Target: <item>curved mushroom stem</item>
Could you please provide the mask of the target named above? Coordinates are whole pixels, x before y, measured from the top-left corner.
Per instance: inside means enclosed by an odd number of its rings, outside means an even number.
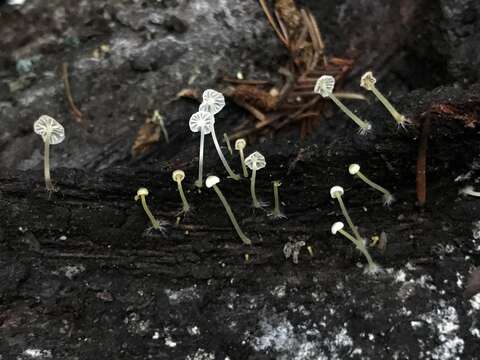
[[[226,170],[229,175],[229,177],[235,180],[240,180],[240,176],[234,173],[228,164],[222,152],[215,133],[214,129],[212,128],[211,134],[216,148],[218,154]]]
[[[371,125],[367,122],[362,120],[345,106],[335,95],[331,94],[329,96],[332,101],[349,117],[360,127],[362,132],[367,132],[371,129]]]
[[[177,180],[178,190],[179,191],[182,202],[182,212],[184,212],[185,213],[190,211],[190,206],[186,198],[185,194],[183,190],[182,182],[179,180]]]
[[[50,169],[50,159],[49,150],[50,144],[48,140],[48,138],[44,143],[44,174],[46,187],[47,191],[52,192],[55,190],[55,189],[51,180]]]
[[[384,194],[384,201],[385,205],[390,205],[391,203],[394,199],[393,195],[387,190],[369,179],[360,171],[358,171],[355,175],[359,177],[360,179],[373,188],[378,191]]]
[[[336,199],[338,200],[342,213],[346,220],[348,224],[358,241],[362,243],[363,239],[360,235],[357,229],[353,223],[350,217],[344,204],[341,196],[337,194]]]
[[[245,159],[243,149],[239,149],[240,156],[242,168],[244,177],[247,178],[248,178],[249,175],[248,172],[245,162]]]
[[[203,168],[204,148],[204,141],[205,135],[204,130],[205,129],[201,128],[200,148],[199,153],[199,167],[198,178],[195,182],[195,186],[199,187],[197,188],[202,188],[203,186]]]
[[[242,231],[234,215],[232,210],[223,194],[217,185],[213,185],[213,188],[217,194],[223,204],[232,224],[234,227],[238,235],[241,239],[246,245],[251,245],[251,241]]]
[[[153,215],[149,209],[144,195],[140,195],[143,208],[150,220],[154,229],[161,229],[161,226],[159,222]]]
[[[406,121],[406,118],[396,110],[394,106],[392,105],[388,99],[384,97],[382,93],[373,85],[371,90],[380,101],[390,113],[398,125],[404,125]]]
[[[364,242],[356,239],[351,235],[349,233],[342,229],[338,231],[345,237],[354,243],[359,251],[364,255],[367,260],[369,269],[373,269],[377,267],[376,263],[374,262],[365,246]]]
[[[255,166],[252,171],[251,184],[250,188],[251,190],[252,202],[253,200],[252,206],[255,208],[260,208],[262,207],[256,196],[255,186],[256,176],[256,171]]]

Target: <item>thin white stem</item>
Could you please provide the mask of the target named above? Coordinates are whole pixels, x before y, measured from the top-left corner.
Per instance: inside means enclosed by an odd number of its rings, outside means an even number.
[[[340,109],[348,116],[360,127],[364,130],[369,130],[371,126],[368,122],[362,120],[345,106],[335,95],[331,94],[329,96]]]
[[[181,181],[177,181],[178,188],[178,192],[179,191],[183,206],[183,212],[185,213],[190,211],[190,206],[187,200],[184,192],[183,189]]]
[[[50,160],[49,149],[50,147],[49,140],[48,137],[44,143],[44,174],[46,187],[47,191],[51,192],[54,191],[54,187],[51,180],[50,169]]]
[[[231,145],[230,140],[227,134],[228,133],[224,133],[223,135],[225,143],[226,143],[228,151],[229,151],[230,155],[233,155],[233,151]]]
[[[246,245],[251,245],[251,241],[242,231],[234,215],[232,210],[223,194],[217,185],[213,185],[213,188],[217,194],[223,204],[232,224],[234,227],[238,235],[241,239]]]
[[[256,176],[256,171],[255,166],[252,171],[251,184],[250,188],[251,190],[251,194],[253,203],[253,207],[257,208],[261,208],[261,205],[258,200],[256,196],[255,186]]]
[[[359,171],[356,174],[359,178],[371,187],[376,190],[382,193],[386,196],[388,197],[392,197],[392,195],[389,191],[367,178],[364,174]]]
[[[384,97],[382,93],[374,86],[373,85],[372,90],[372,91],[375,95],[390,113],[395,120],[399,125],[402,125],[405,121],[405,117],[399,113],[386,97]]]
[[[159,222],[153,215],[149,209],[144,195],[139,196],[141,197],[142,207],[143,205],[144,210],[149,218],[152,224],[153,228],[158,229],[162,228],[161,227]]]
[[[244,154],[243,149],[240,149],[239,151],[240,155],[241,163],[244,177],[248,178],[249,175],[248,172],[245,162]]]
[[[346,220],[350,228],[354,234],[358,241],[363,241],[363,239],[360,235],[357,229],[353,223],[344,204],[341,196],[339,195],[336,196],[336,197],[339,203],[342,213]]]
[[[240,176],[234,173],[228,164],[222,152],[219,144],[214,130],[212,126],[212,130],[211,133],[217,152],[227,172],[232,179],[236,180],[240,180]]]
[[[204,141],[205,135],[204,130],[205,129],[201,128],[200,150],[199,151],[199,167],[198,178],[195,182],[195,185],[200,188],[203,186],[203,169],[204,149]]]
[[[377,266],[371,257],[363,242],[364,241],[359,241],[343,229],[340,229],[339,232],[345,237],[351,241],[355,244],[357,249],[364,255],[367,260],[369,268],[372,269],[377,267]]]

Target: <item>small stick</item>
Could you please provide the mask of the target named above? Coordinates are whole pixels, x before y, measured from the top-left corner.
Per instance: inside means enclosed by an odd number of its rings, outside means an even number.
[[[430,132],[431,126],[431,122],[430,118],[426,118],[422,123],[418,153],[416,171],[416,188],[418,204],[422,207],[425,205],[426,201],[427,184],[426,183],[426,161],[428,146],[428,139]]]
[[[69,105],[71,111],[76,121],[80,123],[82,122],[82,114],[75,104],[72,96],[71,91],[68,74],[68,63],[63,63],[62,69],[63,71],[63,79],[65,90],[66,95]]]

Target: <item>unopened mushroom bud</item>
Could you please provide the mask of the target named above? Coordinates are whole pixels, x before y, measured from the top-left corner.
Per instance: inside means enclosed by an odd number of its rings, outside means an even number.
[[[376,88],[376,79],[371,71],[364,74],[361,78],[360,86],[364,88],[369,91],[373,92],[374,94],[380,101],[390,113],[399,126],[404,126],[408,121],[405,116],[399,113],[386,97]]]
[[[342,199],[342,197],[344,193],[344,189],[340,186],[335,186],[331,188],[330,193],[332,199],[337,199],[338,202],[341,209],[341,211],[346,220],[348,224],[358,241],[363,241],[363,239],[360,235],[357,229],[353,223],[350,217]]]
[[[189,212],[191,208],[186,198],[185,194],[183,190],[182,183],[185,177],[185,172],[181,170],[175,170],[172,174],[172,179],[177,183],[178,191],[179,191],[182,202],[182,212],[185,213]]]
[[[248,168],[252,170],[251,183],[251,194],[253,203],[251,204],[255,208],[261,208],[266,205],[265,203],[258,201],[256,194],[255,184],[256,180],[256,172],[261,169],[262,169],[266,166],[266,162],[265,158],[262,154],[258,152],[254,152],[249,156],[245,159],[245,163]]]
[[[239,139],[237,139],[235,143],[235,149],[240,152],[239,153],[241,161],[242,168],[244,177],[248,177],[248,171],[245,163],[244,150],[246,147],[246,140],[242,138]]]
[[[216,176],[209,176],[206,180],[206,188],[213,188],[217,195],[220,199],[229,217],[231,222],[235,229],[238,235],[241,239],[246,245],[251,245],[251,241],[242,231],[235,217],[231,208],[223,194],[220,189],[217,185],[221,180]]]
[[[360,127],[359,132],[361,134],[365,134],[371,130],[371,125],[369,122],[362,120],[345,106],[333,93],[335,85],[335,77],[327,75],[323,75],[318,79],[314,88],[314,92],[320,95],[325,98],[329,97],[338,107]]]
[[[49,149],[50,145],[55,145],[61,143],[65,138],[65,134],[63,126],[51,117],[46,115],[42,115],[34,124],[34,132],[42,137],[44,144],[44,174],[46,187],[47,191],[51,192],[56,190],[51,180],[50,169],[50,160]]]
[[[158,220],[154,217],[149,208],[146,202],[146,197],[149,193],[147,188],[142,188],[137,189],[137,193],[135,197],[135,201],[141,200],[142,206],[149,219],[151,223],[153,228],[157,230],[164,231],[164,229]]]
[[[382,193],[383,195],[383,202],[385,206],[389,206],[394,200],[394,197],[389,191],[377,184],[372,181],[360,171],[360,165],[358,164],[351,164],[349,167],[349,172],[350,174],[359,178],[371,187],[376,190]]]

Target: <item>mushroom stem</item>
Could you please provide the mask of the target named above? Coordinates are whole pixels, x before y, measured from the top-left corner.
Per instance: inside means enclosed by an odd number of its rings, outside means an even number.
[[[242,168],[244,177],[247,178],[248,178],[249,175],[248,172],[245,162],[244,152],[243,149],[239,149],[240,156]]]
[[[384,201],[385,205],[389,205],[393,200],[394,198],[392,194],[387,190],[379,185],[375,183],[368,178],[360,171],[358,171],[355,175],[359,177],[360,179],[373,188],[378,191],[384,194]]]
[[[200,131],[201,135],[200,141],[199,160],[199,165],[198,178],[195,182],[195,186],[199,188],[203,187],[203,169],[204,149],[204,142],[205,134],[203,126]]]
[[[190,211],[190,206],[186,198],[183,188],[181,180],[177,180],[178,191],[179,191],[183,206],[182,205],[182,210],[185,214],[186,213]]]
[[[279,194],[278,188],[282,185],[280,181],[273,181],[274,201],[275,205],[273,211],[269,214],[268,215],[276,219],[285,218],[286,218],[285,214],[281,211],[280,207]]]
[[[227,134],[228,133],[224,133],[223,135],[225,143],[226,143],[228,151],[229,151],[230,155],[233,155],[233,151],[231,145],[230,140]]]
[[[372,85],[372,86],[371,90],[374,94],[380,101],[390,113],[398,125],[404,125],[406,121],[406,117],[399,113],[386,97],[377,89],[375,85]]]
[[[339,205],[341,209],[341,211],[346,220],[348,224],[358,241],[363,241],[363,239],[360,235],[357,229],[353,223],[348,213],[341,196],[340,195],[336,195],[338,196],[335,196],[339,203]]]
[[[47,191],[51,192],[55,190],[51,179],[50,168],[50,161],[49,148],[50,146],[49,139],[44,140],[44,174],[46,187]]]
[[[337,231],[355,244],[357,249],[364,255],[367,260],[369,268],[372,269],[376,268],[377,266],[371,257],[368,251],[365,246],[364,242],[362,240],[358,240],[354,238],[351,234],[342,229],[341,229]]]
[[[252,199],[254,208],[261,208],[261,205],[256,196],[255,186],[256,176],[256,168],[253,168],[252,172],[251,183],[251,187],[250,185]]]
[[[229,177],[235,180],[240,180],[240,176],[234,173],[228,164],[222,152],[215,133],[214,129],[212,128],[211,134],[216,148],[218,154],[226,170],[229,175]]]
[[[334,94],[330,94],[329,96],[332,101],[349,117],[361,128],[361,132],[364,133],[370,130],[371,129],[371,125],[367,122],[362,120],[345,106]]]
[[[221,201],[229,217],[231,222],[235,229],[238,235],[241,239],[246,245],[251,245],[251,241],[242,231],[234,215],[232,210],[223,194],[220,189],[217,185],[213,185],[213,188],[217,194]]]
[[[159,221],[154,217],[149,208],[146,202],[145,196],[144,195],[140,195],[141,201],[143,208],[150,220],[154,229],[161,229],[161,227]]]

